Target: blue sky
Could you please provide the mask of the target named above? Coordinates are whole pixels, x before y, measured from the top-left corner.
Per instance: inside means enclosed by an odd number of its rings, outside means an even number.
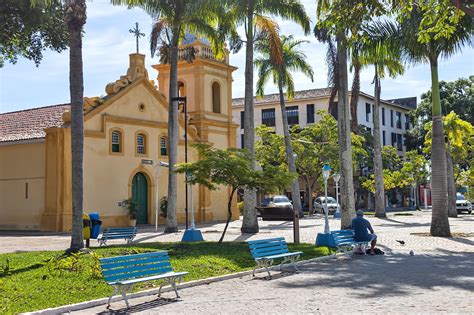
[[[157,73],[150,66],[158,62],[157,56],[151,60],[148,41],[152,22],[150,17],[140,9],[128,9],[124,7],[115,7],[105,0],[88,1],[88,16],[83,43],[85,97],[105,95],[105,85],[116,80],[125,73],[128,65],[128,54],[135,52],[135,39],[129,31],[137,21],[146,36],[140,40],[140,52],[147,54],[146,63],[150,78],[155,80]],[[46,51],[41,64],[37,69],[32,61],[21,60],[15,65],[7,63],[0,71],[0,113],[69,102],[68,69],[68,51],[58,53]],[[295,73],[295,85],[298,90],[325,87],[327,83],[326,67],[324,62],[325,54],[325,46],[317,42],[312,35],[305,37],[300,28],[293,23],[280,20],[280,27],[283,34],[290,35],[308,40],[302,47],[315,73],[315,81],[311,82],[308,78]],[[385,79],[382,83],[382,98],[389,99],[393,98],[415,96],[419,98],[420,94],[430,88],[430,73],[428,65],[407,66],[405,74],[394,79]],[[474,49],[469,47],[447,60],[440,60],[439,65],[439,76],[441,80],[454,80],[460,77],[467,77],[474,74]],[[230,63],[239,68],[234,74],[233,97],[242,97],[244,92],[244,68],[245,54],[243,48],[239,53],[230,56]],[[372,81],[373,71],[369,68],[362,72],[361,79],[362,91],[371,94],[373,90]],[[315,0],[303,1],[311,20],[315,21]],[[270,93],[278,92],[275,86],[267,85],[265,92]]]

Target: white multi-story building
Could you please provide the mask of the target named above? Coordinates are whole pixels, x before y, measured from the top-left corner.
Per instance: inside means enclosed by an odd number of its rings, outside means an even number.
[[[416,97],[400,99],[386,101],[385,99],[381,101],[380,119],[381,125],[381,140],[383,145],[391,145],[398,149],[401,156],[406,150],[404,139],[404,134],[412,126],[409,120],[408,111],[416,108]],[[328,105],[331,88],[323,88],[319,89],[304,90],[295,92],[294,98],[290,101],[286,101],[286,108],[289,125],[298,125],[303,128],[308,124],[317,122],[321,118],[316,113],[320,110],[328,110]],[[254,108],[255,126],[263,124],[274,128],[277,134],[283,134],[282,120],[278,94],[270,94],[260,98],[254,98]],[[373,130],[374,97],[368,94],[360,92],[357,111],[358,124],[366,126],[369,131]],[[240,125],[237,132],[237,146],[243,147],[244,121],[244,98],[235,98],[232,105],[234,122]]]

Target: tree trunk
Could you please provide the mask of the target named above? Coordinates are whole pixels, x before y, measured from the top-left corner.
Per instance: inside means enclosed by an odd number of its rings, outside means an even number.
[[[448,217],[447,200],[447,190],[446,151],[442,118],[439,86],[437,60],[430,61],[431,68],[432,84],[432,99],[433,103],[432,114],[433,123],[432,130],[432,173],[431,178],[432,200],[432,216],[430,232],[432,236],[451,237]]]
[[[234,194],[237,189],[237,187],[232,189],[228,202],[227,208],[228,212],[228,215],[225,227],[221,236],[218,242],[220,245],[224,239],[228,226],[232,216],[231,205],[232,207],[232,201]]]
[[[283,74],[280,74],[279,91],[279,95],[282,118],[284,136],[286,155],[289,171],[291,173],[297,175],[296,169],[295,158],[293,155],[293,151],[292,146],[286,110],[284,96],[281,79]],[[299,239],[299,214],[301,210],[301,204],[298,175],[297,177],[292,183],[291,188],[292,199],[293,203],[294,223],[294,243],[298,244],[300,240]]]
[[[374,131],[373,137],[374,143],[374,161],[373,159],[374,167],[375,191],[375,217],[386,218],[384,197],[385,193],[384,188],[383,167],[382,162],[382,148],[380,132],[380,94],[381,90],[380,83],[380,79],[378,75],[377,69],[375,69],[375,87],[374,92],[375,100],[373,117]]]
[[[457,217],[456,202],[456,185],[454,175],[454,167],[452,159],[450,142],[449,141],[447,142],[448,146],[448,150],[446,151],[447,165],[447,175],[448,197],[448,216],[451,217]]]
[[[165,233],[173,233],[178,231],[176,211],[177,213],[177,179],[176,168],[178,153],[178,101],[172,101],[172,99],[178,97],[177,79],[178,71],[178,45],[179,37],[178,28],[174,27],[173,31],[172,42],[170,46],[170,70],[169,101],[168,124],[168,137],[169,159],[168,190],[168,200]]]
[[[65,3],[65,19],[70,35],[70,55],[69,59],[70,67],[69,75],[70,91],[71,113],[71,144],[72,166],[72,225],[71,242],[69,251],[77,251],[83,248],[83,191],[83,154],[84,138],[83,115],[83,73],[82,50],[82,28],[86,21],[86,5],[84,0],[67,0]]]
[[[358,118],[357,114],[358,104],[360,89],[360,76],[361,66],[359,61],[357,57],[354,57],[353,68],[354,66],[354,75],[352,85],[350,104],[351,118],[351,131],[358,134]]]
[[[254,51],[253,40],[254,40],[253,27],[253,5],[249,4],[247,16],[247,22],[246,39],[247,37],[246,48],[245,78],[244,125],[244,147],[250,151],[252,169],[256,168],[254,144],[255,139],[253,97],[253,67],[254,59],[253,55]],[[241,230],[242,233],[258,233],[259,229],[256,213],[256,191],[253,189],[244,189],[244,205],[243,220]]]
[[[332,82],[332,87],[329,99],[328,109],[328,113],[334,117],[337,121],[337,115],[335,109],[336,109],[335,98],[336,97],[339,84],[338,77],[337,51],[332,40],[329,40],[328,45],[328,50],[330,53],[332,59],[332,65],[334,65],[335,69],[333,69],[334,77],[333,75]]]
[[[350,228],[352,218],[355,217],[355,206],[353,180],[352,149],[351,144],[350,121],[350,110],[348,102],[348,85],[347,62],[347,49],[345,45],[345,35],[341,33],[337,35],[338,74],[338,79],[339,83],[338,92],[338,127],[339,149],[339,154],[341,174],[340,184],[341,192],[341,229]]]

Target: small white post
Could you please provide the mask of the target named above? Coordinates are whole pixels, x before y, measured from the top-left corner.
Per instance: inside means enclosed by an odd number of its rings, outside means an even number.
[[[424,193],[424,208],[425,210],[428,209],[427,194],[427,189],[425,188],[423,189]]]

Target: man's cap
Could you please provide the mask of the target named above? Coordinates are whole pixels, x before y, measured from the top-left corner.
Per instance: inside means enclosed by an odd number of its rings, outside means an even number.
[[[357,210],[356,213],[357,216],[363,216],[364,214],[363,210]]]

